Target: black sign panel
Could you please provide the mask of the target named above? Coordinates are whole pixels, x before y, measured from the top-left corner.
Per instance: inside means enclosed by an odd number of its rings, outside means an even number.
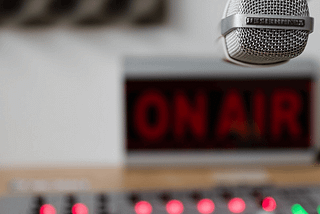
[[[268,149],[291,148],[306,148],[310,146],[311,125],[311,93],[312,79],[259,79],[215,80],[202,79],[194,80],[159,80],[155,79],[141,80],[126,80],[126,121],[127,147],[128,151],[141,150],[189,150],[244,149]]]

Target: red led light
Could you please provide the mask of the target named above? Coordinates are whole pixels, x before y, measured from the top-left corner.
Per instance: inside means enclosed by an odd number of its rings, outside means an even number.
[[[183,213],[184,209],[183,203],[178,200],[172,200],[170,201],[166,204],[166,209],[169,214],[179,214]]]
[[[40,209],[40,214],[56,214],[56,210],[53,206],[49,204],[44,204],[46,205],[42,205]]]
[[[277,205],[276,204],[276,200],[275,202],[274,198],[270,197],[266,197],[262,202],[262,206],[263,210],[268,211],[266,212],[271,212],[275,210]]]
[[[244,203],[243,199],[239,198],[234,198],[229,201],[228,206],[229,210],[233,213],[241,213],[245,210],[246,206],[245,201]]]
[[[88,208],[86,207],[87,206],[81,203],[76,203],[78,204],[73,205],[72,210],[72,214],[88,214],[89,212],[88,213]]]
[[[139,214],[151,214],[152,212],[152,207],[150,203],[146,201],[141,201],[137,203],[136,204],[134,208],[136,213]]]
[[[214,212],[215,208],[215,206],[212,200],[208,199],[203,199],[199,201],[197,205],[197,210],[198,208],[199,213],[204,214],[210,214]]]

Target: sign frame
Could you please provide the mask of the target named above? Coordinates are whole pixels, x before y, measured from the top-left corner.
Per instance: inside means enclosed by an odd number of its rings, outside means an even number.
[[[202,79],[227,80],[245,79],[249,80],[262,79],[308,79],[312,80],[311,100],[314,101],[314,88],[313,84],[317,77],[318,65],[312,60],[303,59],[301,60],[294,60],[281,66],[265,68],[253,68],[241,67],[227,63],[221,60],[209,57],[186,57],[126,57],[124,63],[124,77],[125,81],[146,80],[154,79],[163,81],[175,79],[187,80]],[[129,150],[126,143],[126,164],[129,166],[204,166],[227,165],[297,165],[313,163],[317,152],[314,134],[315,120],[311,120],[310,131],[311,138],[310,147],[306,148],[286,149],[270,149],[266,150],[260,149],[252,150],[248,149],[234,150],[219,149],[212,151],[208,151],[203,149],[191,150],[183,150],[179,151],[175,150]],[[314,117],[315,113],[314,109],[314,103],[310,103],[311,108],[310,117]]]

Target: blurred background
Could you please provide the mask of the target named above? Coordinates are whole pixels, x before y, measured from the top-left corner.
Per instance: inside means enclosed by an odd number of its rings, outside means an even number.
[[[320,56],[320,34],[318,21],[320,17],[320,1],[309,0],[310,15],[315,18],[315,28],[302,55],[283,65],[261,68],[240,67],[226,62],[221,44],[220,23],[227,0],[0,0],[0,196],[12,193],[43,193],[61,191],[82,191],[163,189],[176,188],[206,188],[217,185],[241,184],[250,185],[271,185],[319,184],[320,170],[318,166],[319,156],[320,87],[318,79]],[[62,211],[66,206],[61,198],[26,195],[19,200],[21,210],[28,206],[37,214],[44,203],[50,203]],[[133,212],[133,206],[143,197],[149,199],[150,195],[129,194],[122,209],[132,209],[129,213],[150,214],[144,207],[142,212]],[[95,206],[92,198],[68,194],[69,213],[77,198],[91,209]],[[224,206],[234,193],[243,191],[238,189],[229,191],[221,190],[223,197],[219,203]],[[261,212],[262,194],[269,194],[267,189],[253,194]],[[0,200],[0,205],[11,211],[16,204],[9,199]],[[164,194],[159,198],[167,203],[172,195]],[[286,201],[288,193],[284,191],[279,200]],[[116,213],[112,207],[99,213]],[[99,195],[101,203],[107,203],[104,195]],[[111,205],[118,197],[110,194]],[[194,194],[192,198],[198,201],[200,194]],[[168,211],[169,214],[182,214]]]
[[[313,157],[304,159],[303,163],[313,164],[319,144],[319,90],[317,65],[320,61],[319,42],[320,33],[317,22],[320,18],[320,1],[308,0],[311,16],[315,18],[315,30],[310,36],[307,46],[303,54],[282,67],[272,67],[261,69],[247,68],[226,64],[220,41],[220,23],[226,4],[225,0],[31,0],[0,0],[0,164],[0,170],[11,170],[69,168],[122,169],[130,165],[128,148],[140,151],[137,144],[130,147],[128,143],[131,138],[128,122],[134,116],[128,101],[131,84],[145,84],[151,86],[155,83],[161,91],[172,74],[174,79],[188,77],[188,82],[179,85],[187,91],[193,90],[189,83],[197,88],[205,80],[219,85],[219,78],[229,78],[241,73],[241,78],[255,80],[257,72],[275,81],[261,83],[267,87],[273,84],[281,86],[280,76],[289,79],[294,76],[313,85],[312,93],[303,85],[301,89],[307,94],[303,101],[307,107],[303,120],[306,127],[305,144],[296,147],[311,149]],[[131,182],[119,185],[118,175],[122,173],[116,170],[109,186],[142,186],[142,181],[137,181],[137,171],[130,171],[127,175],[133,177]],[[12,178],[27,176],[29,178],[41,177],[44,173],[8,173],[2,180],[2,191]],[[202,162],[195,156],[186,155],[183,160],[195,161],[203,167],[210,167],[212,163],[224,159]],[[73,171],[66,170],[55,174],[72,178]],[[218,89],[227,90],[233,86],[231,81]],[[236,163],[238,159],[236,154],[229,163]],[[188,178],[188,184],[191,178],[200,179],[197,174]],[[171,87],[178,90],[174,82],[170,82]],[[154,160],[155,165],[161,158],[161,152],[159,158]],[[254,92],[254,84],[248,91]],[[189,98],[194,99],[193,91]],[[76,173],[78,178],[82,178],[81,174]],[[180,172],[185,176],[188,171]],[[255,163],[250,158],[247,162]],[[152,182],[149,187],[156,186]],[[165,94],[169,99],[172,95]],[[178,181],[172,185],[179,185]],[[157,174],[161,177],[162,171]],[[256,153],[257,158],[261,153]],[[301,86],[295,85],[296,89]]]
[[[220,21],[226,2],[221,0],[84,0],[1,0],[0,61],[1,68],[0,91],[0,166],[5,168],[15,166],[70,166],[99,165],[122,166],[125,161],[125,139],[124,60],[126,56],[170,56],[223,59],[223,55],[218,40],[220,36]],[[317,20],[314,33],[310,37],[305,52],[299,57],[320,61]],[[320,3],[314,0],[309,2],[310,12],[316,21],[319,15]],[[320,116],[315,116],[317,122]]]

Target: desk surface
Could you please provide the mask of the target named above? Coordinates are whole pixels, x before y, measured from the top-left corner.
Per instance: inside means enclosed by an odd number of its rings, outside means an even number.
[[[107,190],[150,189],[195,188],[202,188],[212,186],[219,185],[219,181],[216,180],[214,175],[218,173],[228,173],[233,171],[242,172],[252,172],[256,170],[260,172],[261,170],[268,175],[268,181],[263,180],[263,184],[284,185],[297,185],[320,184],[320,166],[287,166],[265,167],[261,169],[246,167],[247,168],[231,167],[201,168],[145,168],[141,169],[119,168],[89,168],[39,169],[12,169],[0,170],[0,195],[5,195],[9,193],[8,186],[9,182],[13,179],[42,179],[50,181],[56,179],[87,179],[91,184],[93,191],[98,190]]]

